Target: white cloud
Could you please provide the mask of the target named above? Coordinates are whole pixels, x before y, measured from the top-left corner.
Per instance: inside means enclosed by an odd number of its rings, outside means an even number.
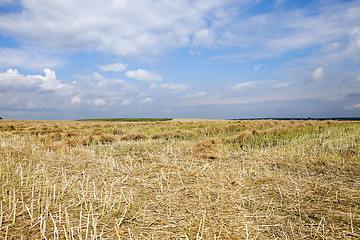
[[[259,14],[258,11],[253,11],[261,1],[207,0],[188,1],[184,0],[168,1],[146,0],[120,1],[109,1],[105,4],[101,2],[91,2],[84,0],[69,3],[62,1],[33,0],[23,2],[24,11],[16,14],[0,14],[0,31],[14,37],[20,42],[70,50],[93,50],[125,56],[145,56],[159,54],[170,49],[179,48],[190,46],[217,47],[231,46],[241,50],[223,57],[228,58],[242,58],[257,59],[281,54],[295,50],[314,47],[341,39],[353,29],[359,27],[360,17],[360,9],[358,1],[347,2],[337,1],[324,5],[319,1],[283,11],[276,11]]]
[[[326,62],[332,63],[336,63],[336,64],[344,62],[348,60],[353,60],[357,61],[360,60],[359,55],[360,57],[360,28],[358,27],[350,30],[342,42],[331,42],[323,46],[315,52],[317,54],[314,56],[325,58]]]
[[[321,81],[326,78],[326,88],[333,87],[335,83],[339,83],[340,85],[350,87],[349,83],[354,87],[353,82],[355,82],[359,75],[358,67],[356,67],[357,63],[360,59],[360,28],[354,28],[349,31],[344,38],[329,42],[314,49],[311,55],[306,55],[302,57],[290,60],[282,66],[280,71],[283,75],[287,75],[286,78],[290,80],[293,79],[302,80],[306,82],[316,82],[321,85]]]
[[[72,105],[79,104],[81,103],[81,99],[80,96],[75,96],[71,99],[71,103]]]
[[[58,90],[69,86],[65,84],[56,79],[56,75],[54,71],[47,69],[44,70],[46,76],[36,75],[31,75],[25,76],[21,74],[20,75],[16,69],[8,69],[6,72],[0,73],[0,83],[3,89],[9,91],[22,91],[45,90]]]
[[[0,48],[0,68],[21,68],[33,70],[41,70],[45,68],[51,68],[63,65],[64,61],[61,60],[56,57],[56,54],[44,51],[45,50],[41,49],[27,47],[25,48],[16,49],[10,48]]]
[[[345,56],[345,58],[349,59],[360,60],[360,27],[359,27],[352,29],[349,33],[349,43],[346,50],[341,54]],[[359,13],[360,15],[360,12]]]
[[[283,88],[291,86],[291,83],[287,82],[281,82],[269,81],[267,87],[270,88]]]
[[[132,99],[126,99],[124,100],[119,104],[123,106],[130,104],[132,101]]]
[[[213,31],[207,28],[204,28],[199,30],[194,33],[193,42],[194,45],[199,46],[209,46],[214,43],[215,34]]]
[[[172,83],[168,84],[169,83],[165,83],[160,85],[161,88],[169,90],[175,92],[181,92],[186,91],[189,87],[188,85],[184,84],[176,84]]]
[[[162,99],[165,103],[186,101],[196,104],[217,103],[243,103],[283,98],[290,101],[296,97],[326,99],[338,93],[345,94],[359,87],[359,72],[356,68],[360,53],[360,13],[359,0],[349,1],[333,1],[325,6],[322,1],[313,1],[309,3],[299,3],[296,8],[284,10],[288,5],[279,6],[273,11],[262,13],[254,10],[261,1],[209,0],[144,0],[122,1],[109,0],[104,3],[81,0],[70,3],[58,0],[33,0],[23,1],[24,9],[20,12],[0,15],[0,35],[14,37],[21,49],[0,48],[0,68],[37,69],[45,70],[45,74],[25,76],[12,69],[0,74],[0,95],[4,106],[26,106],[33,109],[50,106],[84,109],[98,109],[102,106],[116,106],[122,109],[131,108],[137,103],[161,103],[156,99]],[[274,66],[290,57],[307,55],[306,59],[290,59],[281,71],[261,78],[277,79],[273,82],[255,81],[234,83],[216,89],[211,80],[201,87],[192,89],[186,84],[164,83],[166,79],[158,73],[135,68],[128,70],[128,65],[117,61],[127,58],[107,55],[106,59],[118,59],[110,64],[97,66],[100,73],[92,73],[71,83],[71,79],[58,80],[54,71],[50,70],[62,64],[57,55],[62,56],[82,50],[136,57],[171,52],[171,59],[185,56],[172,49],[184,48],[186,52],[196,53],[195,60],[202,60],[212,54],[230,53],[227,58],[240,58],[248,60],[277,56],[294,50],[294,54],[287,54],[282,57],[260,60],[248,63],[257,71],[266,63]],[[124,73],[124,80],[107,78],[107,71]],[[150,88],[143,88],[142,84],[129,78],[149,82]],[[302,79],[317,81],[317,84],[300,84]],[[220,73],[212,78],[214,82],[222,78]],[[94,67],[84,63],[72,67]],[[80,74],[84,74],[85,70],[72,68]],[[320,87],[322,83],[326,76],[326,87]],[[215,48],[209,53],[203,48]],[[338,63],[342,63],[344,68],[337,68]],[[277,0],[278,5],[285,0]],[[199,73],[194,72],[194,80]],[[339,84],[340,80],[349,84]],[[192,69],[198,71],[195,64]],[[170,94],[187,91],[182,94]],[[352,105],[352,102],[341,106]]]
[[[319,81],[323,80],[324,76],[324,71],[322,67],[320,67],[316,68],[312,73],[311,76],[311,80],[314,81]]]
[[[93,101],[94,105],[97,106],[102,106],[106,105],[106,100],[104,99],[98,98],[94,100]]]
[[[73,90],[73,86],[56,79],[56,73],[49,69],[44,69],[45,75],[24,75],[20,73],[15,69],[9,69],[5,72],[1,72],[0,75],[0,109],[10,109],[15,112],[19,110],[27,110],[40,111],[44,109],[51,110],[53,111],[66,108],[71,100],[71,93]]]
[[[207,92],[203,91],[199,91],[201,92],[198,92],[194,94],[187,95],[184,97],[191,99],[196,99],[205,98],[203,97],[207,96]]]
[[[353,104],[355,105],[345,107],[345,109],[352,110],[356,109],[360,109],[360,103],[356,104]]]
[[[259,59],[276,56],[292,51],[301,49],[317,47],[332,42],[340,41],[345,37],[355,28],[359,27],[358,22],[360,22],[360,12],[359,1],[345,2],[334,2],[326,6],[320,1],[314,1],[314,3],[306,4],[302,7],[292,8],[285,11],[276,11],[253,15],[251,13],[246,17],[238,16],[234,18],[232,23],[227,25],[223,40],[220,44],[228,46],[235,46],[243,50],[217,57],[221,59]]]
[[[153,99],[149,97],[145,98],[140,101],[140,104],[148,104],[153,103]]]
[[[96,50],[119,55],[128,56],[159,54],[168,49],[190,45],[193,34],[201,30],[215,24],[225,17],[217,14],[221,8],[224,12],[233,1],[212,0],[184,1],[186,0],[166,1],[148,0],[114,1],[101,2],[81,0],[70,3],[61,1],[34,0],[22,2],[24,9],[20,14],[1,14],[0,19],[0,31],[8,33],[23,42],[34,43],[63,49],[76,50]],[[209,14],[214,16],[208,19]]]
[[[254,66],[254,70],[256,71],[260,70],[260,67],[261,69],[264,65],[265,67],[265,64],[259,64]]]
[[[56,75],[55,72],[49,69],[45,69],[44,71],[46,75],[44,76],[46,77],[40,77],[43,81],[43,83],[39,86],[44,90],[53,90],[60,89],[66,87],[66,84],[61,83],[61,82],[56,79]]]
[[[141,69],[139,69],[135,71],[128,71],[124,74],[128,77],[136,79],[143,81],[149,82],[158,81],[162,81],[162,76],[157,73],[152,72],[148,72],[148,71]]]
[[[104,80],[104,78],[100,73],[96,72],[93,73],[94,78],[100,80]]]
[[[33,111],[51,110],[52,113],[62,110],[67,111],[68,113],[76,111],[94,111],[101,110],[104,106],[109,107],[124,106],[130,104],[134,96],[138,96],[139,92],[136,86],[119,79],[109,79],[99,74],[94,74],[87,76],[78,75],[76,80],[69,84],[57,79],[55,72],[49,69],[44,69],[45,75],[24,75],[20,73],[15,69],[9,69],[4,72],[0,72],[0,109],[11,109],[11,113],[19,110],[30,109]],[[143,99],[140,97],[136,100],[150,103],[149,99]]]
[[[129,64],[117,63],[113,63],[115,64],[101,65],[97,66],[103,71],[120,72],[121,72],[125,71],[128,65]]]
[[[107,78],[99,73],[95,72],[90,75],[76,75],[77,81],[73,85],[72,95],[75,96],[74,100],[76,104],[77,102],[76,95],[81,99],[80,107],[95,109],[102,106],[120,106],[127,105],[134,95],[135,96],[139,94],[137,87],[133,84],[120,79]]]
[[[309,12],[313,11],[311,4],[310,8],[301,10],[293,10],[281,16],[276,21],[281,24],[279,29],[288,29],[292,30],[280,34],[284,36],[279,39],[275,39],[271,40],[268,46],[273,47],[279,51],[283,48],[283,52],[310,47],[330,42],[341,38],[347,35],[347,34],[353,27],[358,26],[353,21],[360,21],[360,10],[356,3],[351,3],[347,4],[334,4],[324,8],[318,14],[312,15],[308,15]],[[349,19],[348,12],[351,10],[357,11],[359,15],[357,17]],[[287,17],[288,20],[281,23],[279,21],[284,20],[283,17]]]
[[[38,88],[39,84],[41,84],[41,81],[40,76],[27,76],[27,77],[20,74],[18,72],[16,69],[8,69],[6,72],[0,73],[0,82],[3,90],[11,91],[13,89],[15,90],[20,88],[23,89],[29,89]]]
[[[235,89],[236,90],[245,88],[250,87],[252,87],[256,85],[256,81],[250,81],[246,82],[238,83],[230,87],[231,89]]]

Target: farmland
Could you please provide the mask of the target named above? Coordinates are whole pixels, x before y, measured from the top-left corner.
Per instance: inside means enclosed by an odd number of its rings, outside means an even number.
[[[0,239],[360,239],[360,122],[314,121],[282,121],[272,120],[240,121],[175,120],[169,121],[135,122],[77,121],[38,121],[0,120]]]
[[[103,119],[81,119],[76,121],[98,121],[123,122],[148,122],[165,121],[169,121],[173,119],[165,118],[107,118]]]

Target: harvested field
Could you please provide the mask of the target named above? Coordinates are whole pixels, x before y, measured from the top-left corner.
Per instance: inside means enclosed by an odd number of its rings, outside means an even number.
[[[1,120],[0,125],[0,239],[360,239],[360,122],[312,121],[280,121],[270,120],[248,121],[229,121],[175,120],[167,122],[143,122],[139,123],[109,122],[29,121]]]

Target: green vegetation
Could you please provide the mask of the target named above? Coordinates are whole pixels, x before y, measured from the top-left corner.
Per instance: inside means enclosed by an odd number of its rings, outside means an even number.
[[[281,121],[269,120],[247,121],[220,121],[176,120],[157,122],[53,121],[20,121],[2,120],[0,124],[0,239],[360,239],[360,122],[314,121]]]
[[[81,119],[76,121],[102,121],[119,122],[148,122],[165,121],[170,121],[173,119],[167,118],[109,118],[105,119]]]

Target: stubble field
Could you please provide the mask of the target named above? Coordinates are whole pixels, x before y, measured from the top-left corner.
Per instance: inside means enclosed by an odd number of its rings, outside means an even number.
[[[144,123],[45,121],[29,121],[1,120],[0,128],[0,239],[208,239],[360,239],[360,122],[313,121],[220,121],[184,120]]]

